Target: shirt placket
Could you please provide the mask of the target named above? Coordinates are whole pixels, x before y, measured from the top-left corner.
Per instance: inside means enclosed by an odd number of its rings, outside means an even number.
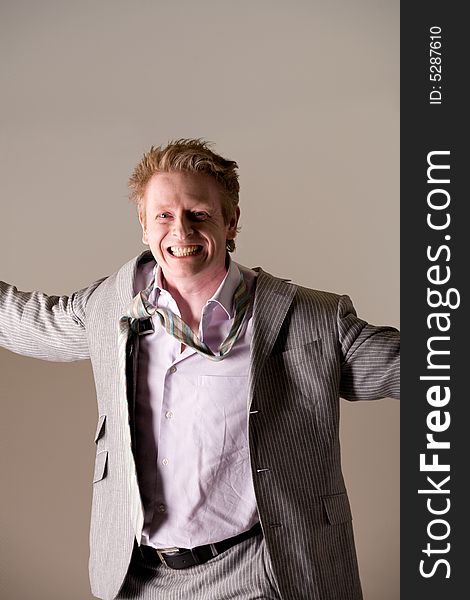
[[[183,361],[196,353],[194,349],[187,347],[183,353],[180,352],[180,342],[174,338],[173,342],[172,361],[165,373],[162,394],[162,399],[159,423],[159,440],[157,454],[156,501],[155,500],[154,526],[158,527],[163,521],[172,519],[171,507],[175,505],[175,500],[171,495],[171,490],[174,489],[175,471],[179,467],[176,463],[177,458],[176,445],[181,436],[178,430],[179,420],[181,416],[177,404],[178,376],[180,368],[184,368]],[[167,292],[161,290],[158,301],[158,305],[169,309],[180,316],[176,303]]]

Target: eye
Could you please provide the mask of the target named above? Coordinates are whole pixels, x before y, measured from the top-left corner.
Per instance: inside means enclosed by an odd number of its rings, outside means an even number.
[[[170,218],[171,216],[172,215],[168,212],[161,212],[156,215],[156,219],[161,220],[166,220]]]
[[[195,211],[191,213],[193,220],[198,221],[202,221],[206,220],[209,216],[208,213],[207,213],[203,211]]]

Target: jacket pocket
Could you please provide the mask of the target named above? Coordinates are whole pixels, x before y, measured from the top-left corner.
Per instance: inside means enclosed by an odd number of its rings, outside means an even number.
[[[94,474],[93,479],[93,484],[101,480],[106,476],[107,472],[108,451],[103,451],[96,454]]]
[[[273,363],[284,364],[290,367],[310,361],[321,355],[322,351],[322,339],[317,337],[317,338],[310,341],[300,346],[288,348],[281,352],[272,354],[269,358]]]
[[[332,494],[334,495],[323,496],[322,499],[323,504],[328,522],[333,525],[353,520],[348,497],[346,493]]]
[[[98,421],[94,439],[94,442],[97,443],[100,438],[102,438],[105,432],[105,428],[106,416],[105,414],[101,415],[100,414]]]

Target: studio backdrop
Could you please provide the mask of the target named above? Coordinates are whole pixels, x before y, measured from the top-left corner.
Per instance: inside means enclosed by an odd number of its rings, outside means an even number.
[[[0,278],[24,290],[38,289],[51,294],[67,294],[113,272],[143,249],[135,209],[127,201],[126,179],[146,149],[180,137],[201,137],[214,142],[215,150],[239,163],[241,190],[241,229],[234,258],[243,265],[255,266],[308,287],[350,294],[361,317],[374,324],[399,325],[399,169],[399,0],[318,1],[242,0],[235,2],[212,0],[80,0],[2,0],[0,7],[0,153],[1,159]],[[2,600],[91,600],[87,577],[88,541],[96,411],[90,364],[48,364],[0,351],[2,523]],[[365,403],[342,402],[342,453],[345,476],[350,495],[365,600],[397,600],[399,584],[398,402],[385,400]]]

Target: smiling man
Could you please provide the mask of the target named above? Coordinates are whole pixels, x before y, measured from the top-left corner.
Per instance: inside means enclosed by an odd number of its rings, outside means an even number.
[[[137,204],[144,241],[151,249],[123,266],[118,272],[68,297],[50,297],[37,292],[25,293],[0,282],[0,343],[12,351],[49,360],[92,359],[99,411],[90,541],[90,576],[93,593],[104,600],[221,600],[238,598],[244,600],[358,600],[362,597],[355,552],[349,504],[341,470],[339,438],[339,399],[366,400],[399,395],[399,334],[394,328],[373,326],[358,318],[348,297],[299,287],[257,269],[244,268],[231,259],[240,211],[238,207],[239,184],[236,163],[217,155],[201,140],[179,140],[146,153],[130,178],[131,199]]]

